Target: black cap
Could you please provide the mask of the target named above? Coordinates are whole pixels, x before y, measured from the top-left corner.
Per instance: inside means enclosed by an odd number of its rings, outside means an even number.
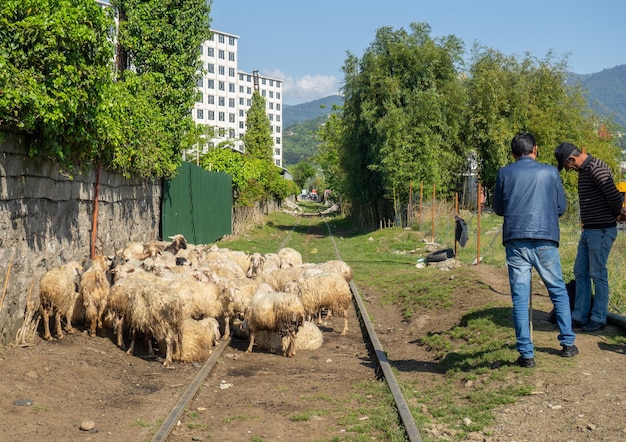
[[[579,150],[574,144],[565,142],[558,145],[555,151],[555,155],[558,165],[558,169],[560,172],[563,168],[566,160],[571,156],[573,152]]]

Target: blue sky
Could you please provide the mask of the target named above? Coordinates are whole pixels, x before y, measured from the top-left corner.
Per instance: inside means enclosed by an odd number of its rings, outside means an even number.
[[[486,1],[430,0],[333,0],[213,0],[211,14],[211,28],[239,36],[239,69],[250,72],[256,69],[262,74],[283,80],[283,104],[299,104],[338,93],[343,77],[342,69],[347,51],[360,58],[373,40],[378,29],[385,26],[408,30],[411,22],[430,24],[432,38],[454,34],[464,42],[467,50],[476,42],[509,55],[522,56],[527,52],[542,60],[550,50],[558,56],[568,56],[569,71],[579,74],[594,73],[626,63],[626,2],[622,0],[528,0],[524,1],[490,0]]]

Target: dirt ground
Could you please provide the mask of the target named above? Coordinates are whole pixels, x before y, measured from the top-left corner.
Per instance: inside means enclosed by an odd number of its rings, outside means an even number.
[[[60,341],[47,342],[38,337],[31,346],[18,348],[8,346],[0,349],[0,441],[150,441],[182,394],[201,369],[202,364],[175,363],[173,369],[165,369],[157,360],[127,355],[107,337],[91,338],[80,330]],[[203,382],[183,419],[167,441],[213,440],[226,441],[288,441],[351,440],[342,424],[347,404],[357,410],[354,386],[359,380],[368,381],[376,378],[372,356],[368,351],[353,309],[349,319],[350,333],[340,336],[341,319],[331,317],[322,326],[324,345],[318,350],[299,353],[292,359],[256,349],[249,355],[245,354],[246,342],[233,339],[214,371]],[[605,332],[578,335],[576,343],[582,352],[573,359],[559,358],[556,331],[546,320],[551,305],[539,286],[534,297],[534,336],[537,366],[530,375],[535,388],[534,393],[500,409],[496,423],[482,433],[471,434],[467,440],[502,441],[626,441],[626,383],[624,346],[608,345],[604,334],[615,329],[610,325]],[[451,278],[461,275],[471,281],[456,293],[454,306],[442,312],[427,310],[409,322],[402,322],[400,313],[390,306],[381,307],[380,295],[365,287],[358,287],[381,342],[400,381],[416,379],[425,387],[442,375],[436,371],[433,356],[419,341],[419,337],[430,331],[442,331],[451,328],[473,307],[490,303],[511,305],[505,269],[481,265],[450,270]],[[418,429],[424,440],[448,440],[445,428],[430,426]],[[293,418],[311,410],[324,410],[306,419]],[[87,432],[79,428],[86,421],[93,421],[94,429]]]

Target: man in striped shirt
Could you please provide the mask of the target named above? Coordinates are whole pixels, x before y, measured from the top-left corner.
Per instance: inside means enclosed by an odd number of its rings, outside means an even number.
[[[617,235],[617,221],[622,209],[623,199],[615,184],[611,170],[605,162],[581,151],[572,143],[562,143],[557,146],[555,153],[559,169],[573,170],[578,172],[578,191],[582,229],[574,266],[574,274],[576,282],[576,294],[572,318],[573,327],[582,327],[583,332],[594,332],[604,329],[607,321],[609,297],[608,274],[606,263],[613,243]],[[592,306],[592,281],[594,288],[594,297]]]

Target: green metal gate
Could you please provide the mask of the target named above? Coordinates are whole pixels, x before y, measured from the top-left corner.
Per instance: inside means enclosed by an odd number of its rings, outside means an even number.
[[[183,162],[176,177],[164,182],[161,212],[161,237],[166,240],[171,236],[181,233],[190,244],[205,244],[214,242],[224,236],[232,233],[232,179],[230,175],[220,172],[209,172],[191,163]]]

